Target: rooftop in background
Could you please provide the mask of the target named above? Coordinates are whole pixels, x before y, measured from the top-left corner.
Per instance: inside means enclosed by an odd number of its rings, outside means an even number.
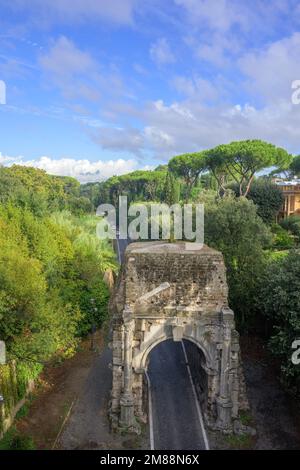
[[[274,181],[275,184],[279,186],[296,186],[300,185],[300,179],[295,178],[294,180],[286,180],[278,181]]]

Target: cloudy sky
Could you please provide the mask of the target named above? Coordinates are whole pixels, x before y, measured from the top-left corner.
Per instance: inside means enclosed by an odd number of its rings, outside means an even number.
[[[238,139],[261,138],[284,147],[294,153],[300,153],[300,105],[291,104],[292,82],[300,78],[300,1],[290,0],[149,0],[0,0],[0,78],[6,85],[6,104],[0,104],[0,163],[9,165],[16,162],[42,168],[53,174],[72,175],[83,181],[95,181],[139,168],[151,168],[179,153],[194,151]]]

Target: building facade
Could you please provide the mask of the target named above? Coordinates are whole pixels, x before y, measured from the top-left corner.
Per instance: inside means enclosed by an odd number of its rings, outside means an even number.
[[[300,180],[298,179],[288,181],[275,181],[275,183],[281,190],[283,194],[284,200],[282,207],[278,215],[278,219],[281,220],[288,217],[292,215],[300,215]]]

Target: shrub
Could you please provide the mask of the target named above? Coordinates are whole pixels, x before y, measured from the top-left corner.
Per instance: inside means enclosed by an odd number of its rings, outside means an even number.
[[[288,217],[280,222],[281,227],[288,231],[296,237],[297,244],[298,242],[299,244],[300,236],[300,216],[295,215],[291,215],[293,216]]]
[[[33,440],[31,437],[22,435],[13,427],[6,432],[4,436],[0,441],[0,450],[33,450],[35,449],[35,445]]]
[[[271,236],[269,229],[257,214],[256,207],[253,202],[243,197],[238,198],[230,197],[221,200],[217,203],[208,207],[205,213],[205,240],[208,245],[219,250],[223,253],[227,270],[227,275],[229,287],[229,302],[235,313],[239,329],[245,331],[254,326],[255,320],[255,310],[253,300],[256,296],[257,284],[264,270],[266,259],[264,248],[270,246]]]
[[[269,321],[271,330],[269,342],[269,346],[272,354],[280,360],[281,366],[281,379],[289,389],[295,393],[300,393],[300,367],[293,365],[291,360],[292,352],[292,344],[294,340],[300,338],[300,298],[299,294],[300,288],[300,251],[292,251],[284,258],[270,264],[261,280],[260,286],[257,292],[257,303],[260,310]]]
[[[273,234],[273,246],[275,249],[284,250],[290,249],[294,247],[295,245],[295,240],[293,236],[286,230],[279,225],[277,224],[273,224],[271,228],[271,230]]]

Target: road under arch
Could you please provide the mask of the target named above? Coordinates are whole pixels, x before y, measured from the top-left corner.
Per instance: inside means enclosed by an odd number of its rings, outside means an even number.
[[[152,422],[152,430],[151,442],[153,449],[160,450],[172,449],[177,450],[208,450],[209,446],[206,433],[199,397],[195,395],[195,387],[191,380],[190,370],[187,363],[188,345],[184,342],[175,342],[171,340],[167,340],[155,346],[150,353],[147,371],[150,383],[148,400],[152,400],[149,407],[149,418]],[[208,386],[200,375],[199,382],[204,388]],[[191,372],[197,373],[197,369]]]

